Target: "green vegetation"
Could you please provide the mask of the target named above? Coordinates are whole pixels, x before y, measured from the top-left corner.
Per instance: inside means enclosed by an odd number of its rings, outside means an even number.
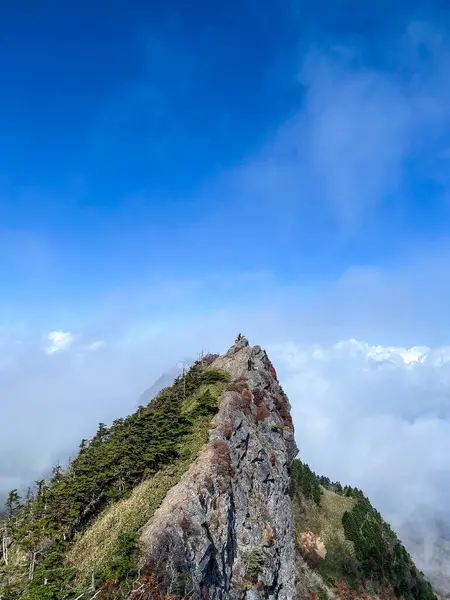
[[[49,481],[40,480],[23,501],[14,489],[8,497],[6,517],[0,527],[8,551],[0,557],[0,594],[4,600],[72,600],[89,588],[93,576],[96,589],[109,581],[116,590],[109,595],[103,592],[101,598],[115,597],[118,588],[135,577],[138,548],[138,530],[153,513],[168,491],[179,479],[205,441],[210,420],[217,410],[218,399],[230,376],[223,371],[208,369],[204,362],[198,360],[184,376],[176,379],[173,386],[164,390],[148,405],[125,419],[117,419],[110,428],[101,423],[91,441],[82,440],[77,458],[64,470],[58,465]],[[100,540],[105,547],[97,548]],[[87,569],[80,573],[80,565]]]
[[[327,550],[326,556],[320,563],[318,569],[325,581],[330,584],[343,577],[347,577],[350,569],[346,565],[351,565],[354,560],[353,544],[346,539],[342,524],[342,518],[345,512],[352,509],[354,502],[352,498],[336,494],[320,485],[320,478],[305,464],[296,459],[292,466],[290,491],[292,496],[297,539],[306,531],[311,531],[323,541]],[[314,591],[318,594],[319,590],[315,587]]]
[[[264,557],[263,552],[259,549],[255,549],[244,552],[242,559],[244,566],[248,575],[252,576],[258,573],[261,569],[263,565],[264,561]]]
[[[383,585],[393,584],[396,597],[409,597],[418,600],[431,600],[435,599],[431,585],[424,578],[423,574],[418,571],[414,565],[410,556],[388,524],[384,522],[380,514],[372,506],[367,498],[359,498],[352,510],[344,514],[342,521],[346,537],[353,542],[360,572],[363,577],[374,579]]]
[[[291,469],[291,473],[290,492],[291,498],[296,498],[300,494],[307,500],[311,500],[319,506],[321,497],[321,488],[318,478],[308,465],[298,460],[294,460]]]
[[[197,420],[198,427],[184,441],[183,447],[180,451],[180,457],[174,464],[164,468],[152,477],[145,480],[136,487],[129,496],[109,506],[75,543],[71,548],[68,553],[66,562],[77,568],[77,580],[82,581],[86,573],[100,573],[100,579],[105,579],[102,575],[113,557],[118,554],[119,543],[119,535],[123,532],[132,532],[137,531],[149,521],[164,498],[168,490],[176,484],[196,456],[208,437],[209,418]]]
[[[335,482],[331,481],[328,477],[320,476],[318,480],[321,486],[328,490],[337,494],[353,498],[365,498],[364,493],[360,490],[358,488],[354,488],[350,486],[342,486],[340,482]]]
[[[381,592],[392,589],[397,597],[408,598],[416,600],[436,600],[432,588],[414,565],[412,559],[390,527],[373,507],[362,491],[316,475],[307,465],[295,460],[292,467],[290,492],[293,502],[297,536],[308,530],[321,538],[327,550],[326,556],[319,565],[318,570],[326,583],[332,585],[339,580],[346,580],[351,588],[364,590],[369,582],[372,589]]]

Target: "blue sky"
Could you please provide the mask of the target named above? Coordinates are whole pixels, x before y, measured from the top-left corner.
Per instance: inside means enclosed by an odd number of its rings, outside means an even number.
[[[0,439],[0,493],[38,478],[56,460],[64,461],[81,439],[92,436],[98,421],[109,422],[134,410],[137,397],[174,363],[201,351],[225,351],[239,330],[269,349],[291,401],[301,455],[316,470],[366,490],[397,526],[413,515],[439,514],[448,504],[450,417],[450,238],[450,14],[445,2],[245,0],[216,3],[199,0],[164,2],[117,1],[35,2],[25,1],[0,8],[0,399],[3,429]]]
[[[6,325],[31,323],[63,327],[89,320],[111,295],[168,280],[266,271],[283,285],[333,281],[352,266],[390,267],[447,235],[449,222],[448,179],[450,109],[448,105],[448,13],[442,4],[394,2],[359,3],[355,2],[230,2],[220,6],[198,0],[193,2],[78,2],[63,6],[57,2],[23,3],[5,8],[0,21],[0,70],[3,82],[0,100],[0,279]],[[222,299],[213,285],[208,291],[212,303]]]

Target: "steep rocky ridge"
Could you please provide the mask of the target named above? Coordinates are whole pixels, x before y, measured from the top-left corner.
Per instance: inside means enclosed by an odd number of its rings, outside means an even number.
[[[225,356],[218,358],[210,367],[228,371],[233,379],[221,398],[219,411],[214,420],[208,443],[177,485],[170,490],[151,521],[142,531],[141,573],[154,572],[161,578],[163,568],[168,579],[172,571],[189,573],[193,590],[198,590],[210,600],[222,598],[256,600],[260,598],[287,600],[295,597],[295,544],[291,500],[288,494],[290,464],[297,452],[287,402],[268,357],[258,346],[252,348],[241,343],[232,347]],[[161,556],[166,564],[162,569]]]

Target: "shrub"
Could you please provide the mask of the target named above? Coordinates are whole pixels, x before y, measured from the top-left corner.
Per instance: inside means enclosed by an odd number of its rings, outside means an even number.
[[[244,389],[242,393],[242,397],[249,403],[252,401],[252,394],[250,390],[248,389]]]
[[[243,564],[245,568],[248,575],[254,575],[260,572],[262,567],[264,563],[264,557],[263,552],[259,549],[255,549],[244,552],[242,558]]]
[[[244,411],[244,412],[249,410],[250,404],[241,394],[236,393],[233,397],[230,402],[230,405],[232,409]]]
[[[209,389],[206,389],[200,397],[199,397],[195,408],[191,410],[190,419],[193,421],[199,417],[203,417],[216,414],[218,411],[218,401],[216,397],[211,393]]]
[[[258,422],[261,422],[265,420],[270,414],[270,412],[265,405],[257,407],[257,408],[255,416],[255,420]]]
[[[253,391],[253,401],[256,406],[261,406],[265,401],[267,395],[265,391],[266,390],[264,390],[260,388],[257,388],[251,391]]]
[[[206,365],[207,366],[211,365],[219,356],[218,354],[207,353],[201,360],[202,364]]]
[[[229,450],[227,445],[224,441],[220,440],[215,440],[213,443],[213,456],[212,463],[215,468],[218,475],[229,475],[231,464]]]
[[[321,586],[319,586],[317,591],[319,599],[320,600],[328,600],[328,594],[325,588]]]
[[[230,374],[225,371],[217,369],[208,369],[204,371],[201,377],[201,382],[207,384],[211,384],[219,382],[229,382],[230,378]]]
[[[119,535],[119,542],[115,553],[104,572],[100,574],[100,580],[105,582],[115,580],[121,581],[130,575],[137,573],[136,569],[138,549],[138,532],[123,531]]]
[[[192,580],[189,575],[187,562],[183,547],[175,533],[171,530],[167,530],[155,539],[155,545],[150,555],[146,557],[145,575],[151,577],[151,587],[148,588],[148,592],[142,596],[142,600],[149,598],[160,600],[166,600],[172,597],[176,600],[177,599],[185,598],[188,591],[192,590]],[[141,600],[139,596],[135,598]]]
[[[248,389],[248,385],[246,379],[241,377],[234,380],[230,383],[229,384],[227,388],[227,391],[235,391],[241,394],[246,389]]]
[[[275,405],[283,421],[284,425],[290,427],[288,428],[293,428],[293,423],[288,404],[284,396],[280,394],[276,396]]]
[[[284,422],[285,427],[290,428],[288,429],[293,429],[293,423],[292,416],[289,414],[285,417]]]

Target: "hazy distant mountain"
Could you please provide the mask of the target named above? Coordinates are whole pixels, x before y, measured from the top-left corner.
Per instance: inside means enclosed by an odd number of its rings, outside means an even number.
[[[153,384],[150,388],[146,389],[139,397],[137,403],[140,405],[144,406],[150,402],[160,391],[166,387],[171,386],[176,378],[177,377],[182,374],[183,366],[187,370],[195,361],[195,359],[189,358],[179,363],[175,366],[161,375]]]

